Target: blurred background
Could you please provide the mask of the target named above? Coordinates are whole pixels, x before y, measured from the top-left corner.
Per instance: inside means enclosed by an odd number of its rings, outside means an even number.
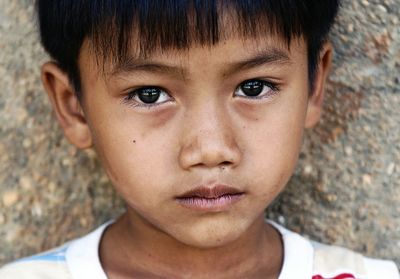
[[[321,122],[313,131],[307,131],[298,167],[286,190],[268,210],[267,215],[278,222],[317,241],[345,246],[370,256],[395,260],[400,265],[400,0],[345,0],[337,23],[331,37],[335,50],[334,68],[329,81],[324,114]],[[39,79],[39,67],[47,58],[39,44],[32,0],[0,0],[0,248],[0,265],[17,258],[45,250],[86,233],[105,221],[119,215],[123,210],[123,203],[113,191],[107,178],[102,172],[93,151],[80,151],[68,144],[56,122]]]

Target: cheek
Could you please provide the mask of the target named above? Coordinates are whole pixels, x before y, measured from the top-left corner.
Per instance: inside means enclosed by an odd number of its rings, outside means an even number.
[[[293,106],[289,109],[287,104],[282,104],[282,106],[276,106],[263,116],[258,116],[259,120],[255,124],[247,126],[244,132],[246,137],[245,140],[249,165],[248,172],[252,172],[254,184],[259,185],[266,196],[273,193],[278,194],[283,188],[292,174],[296,164],[300,150],[302,141],[306,106],[303,102],[298,102],[299,105]]]
[[[168,190],[162,188],[168,180],[168,173],[173,172],[173,143],[169,134],[171,134],[168,129],[149,129],[149,126],[138,119],[129,118],[127,113],[122,119],[117,117],[109,117],[101,121],[102,125],[99,125],[93,128],[95,140],[95,147],[105,170],[116,189],[129,202],[131,196],[135,196],[136,199],[143,200],[151,200],[150,197],[156,189],[158,193]]]

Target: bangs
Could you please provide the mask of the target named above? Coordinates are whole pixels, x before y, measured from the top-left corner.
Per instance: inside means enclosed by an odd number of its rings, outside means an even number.
[[[226,38],[234,36],[246,38],[261,38],[271,34],[280,36],[288,46],[294,37],[299,37],[303,34],[308,34],[311,26],[306,20],[308,11],[302,1],[271,1],[253,0],[243,1],[235,0],[229,1],[205,0],[156,0],[132,1],[125,0],[123,1],[91,1],[98,3],[89,8],[91,12],[88,22],[88,38],[98,58],[119,63],[125,59],[134,52],[136,56],[145,57],[156,51],[163,51],[172,49],[181,50],[187,49],[193,46],[211,46]],[[98,2],[102,2],[100,6]]]
[[[271,35],[276,36],[288,47],[294,38],[303,38],[307,44],[310,85],[312,83],[321,47],[327,36],[340,6],[340,0],[180,0],[36,0],[42,45],[68,75],[79,94],[80,86],[78,59],[84,41],[88,40],[98,62],[106,62],[121,63],[131,56],[145,57],[156,51],[164,51],[172,49],[183,50],[195,45],[202,46],[212,46],[224,39],[232,37],[261,39]]]

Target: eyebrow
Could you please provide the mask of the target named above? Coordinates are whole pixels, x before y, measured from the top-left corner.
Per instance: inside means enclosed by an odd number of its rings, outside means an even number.
[[[121,75],[125,75],[134,72],[143,72],[163,74],[167,74],[167,75],[184,77],[188,75],[188,69],[177,66],[165,64],[131,57],[129,57],[122,62],[117,64],[111,72],[111,77],[115,77]],[[266,65],[288,65],[292,64],[289,54],[283,50],[275,48],[268,48],[244,60],[228,63],[224,67],[224,76],[230,75],[234,73]]]
[[[228,64],[226,68],[225,75],[229,75],[238,72],[262,66],[271,65],[292,65],[292,62],[289,55],[286,51],[280,49],[274,48],[270,48],[257,53],[251,57],[242,61],[234,62]]]
[[[129,58],[118,64],[111,72],[111,76],[114,77],[119,75],[123,75],[128,74],[134,72],[144,72],[155,73],[166,74],[176,76],[180,75],[184,75],[188,72],[186,69],[176,66],[169,65],[156,62],[148,61],[141,59]]]

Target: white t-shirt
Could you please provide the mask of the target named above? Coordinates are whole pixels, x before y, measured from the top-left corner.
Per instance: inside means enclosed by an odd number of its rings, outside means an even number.
[[[278,279],[400,279],[399,271],[393,262],[368,258],[344,248],[320,244],[311,241],[274,223],[269,222],[281,232],[284,246],[284,255],[283,266]],[[0,269],[0,279],[108,279],[101,265],[98,252],[101,238],[105,228],[112,222],[108,222],[86,236],[72,241],[60,247],[44,253],[16,261],[5,266]]]

